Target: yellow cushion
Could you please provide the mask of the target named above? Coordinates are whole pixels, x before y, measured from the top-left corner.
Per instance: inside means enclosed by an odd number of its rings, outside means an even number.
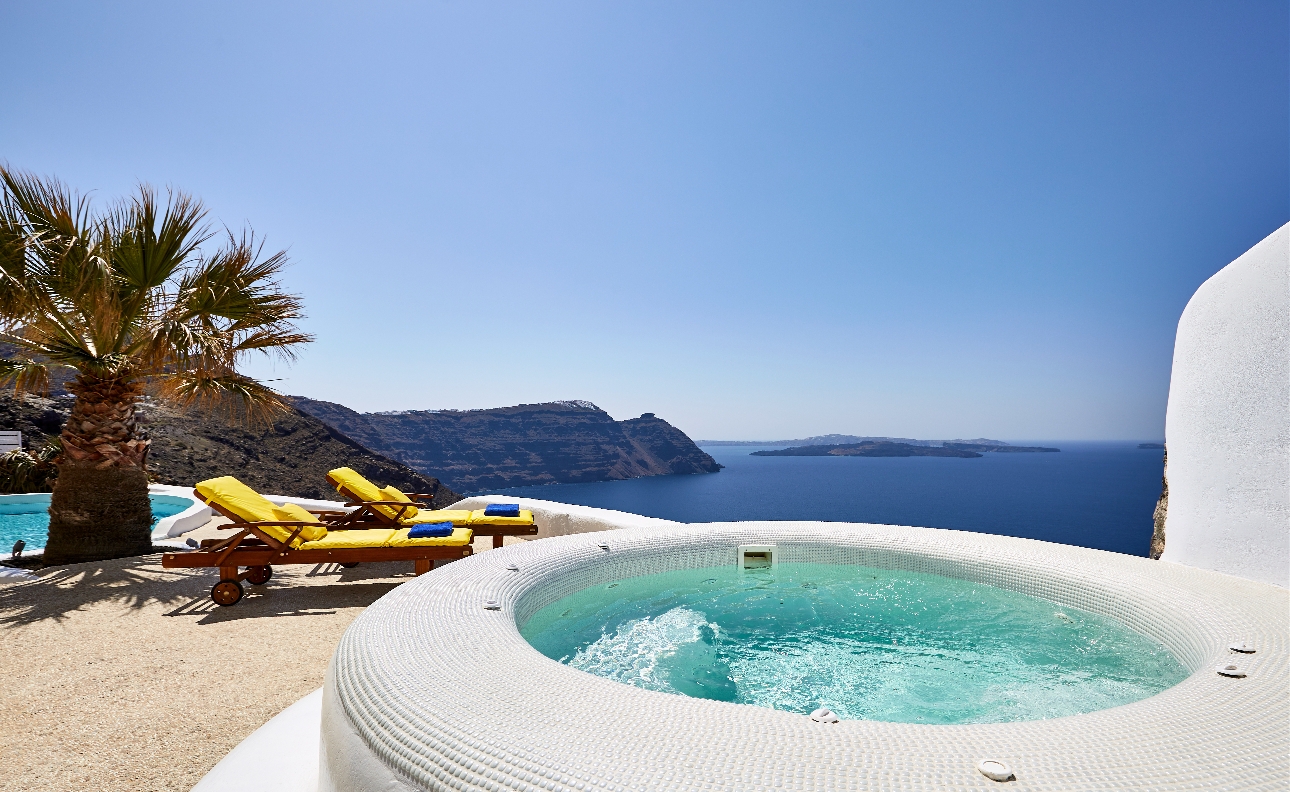
[[[388,486],[380,489],[383,496],[381,500],[396,501],[412,504],[414,502],[400,490],[392,486]],[[403,513],[400,519],[400,524],[407,524],[407,521],[415,518],[420,510],[415,506],[409,506]]]
[[[245,522],[260,522],[273,520],[319,522],[316,516],[294,504],[287,504],[281,507],[274,504],[231,475],[199,482],[194,488],[208,504],[215,503]],[[286,542],[295,529],[282,526],[266,525],[259,528],[278,541]],[[320,524],[316,527],[306,526],[292,545],[298,546],[301,539],[320,539],[327,534],[326,528]]]
[[[394,533],[393,529],[381,528],[375,529],[343,530],[329,531],[322,539],[301,543],[298,549],[305,550],[331,550],[385,547]]]
[[[490,516],[485,516],[485,509],[471,511],[469,525],[532,525],[534,521],[532,511],[521,509],[518,517]]]
[[[365,478],[349,467],[342,467],[329,471],[328,475],[336,482],[338,491],[348,495],[359,501],[366,502],[390,500],[385,493]],[[399,507],[378,506],[372,508],[393,520],[399,512]],[[405,513],[411,509],[404,509]]]
[[[402,525],[412,525],[441,522],[453,522],[458,528],[466,525],[471,521],[472,512],[468,510],[436,510],[432,511],[421,509],[414,518],[401,521]]]
[[[473,533],[469,528],[455,527],[451,535],[443,537],[433,537],[410,539],[407,534],[412,528],[406,527],[394,532],[387,545],[392,547],[458,546],[468,545],[473,539]]]
[[[291,503],[286,503],[275,509],[275,518],[296,522],[302,521],[306,522],[319,523],[318,518],[302,507]],[[322,524],[303,526],[298,538],[307,541],[313,541],[320,540],[328,534],[328,530]],[[294,526],[288,530],[295,531]]]
[[[280,519],[275,513],[277,506],[232,476],[225,476],[196,483],[195,490],[208,504],[214,503],[243,520],[249,522]]]

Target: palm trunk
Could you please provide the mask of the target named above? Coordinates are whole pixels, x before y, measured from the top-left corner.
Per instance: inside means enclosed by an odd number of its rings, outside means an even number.
[[[77,397],[61,437],[63,452],[51,498],[49,535],[44,554],[45,564],[77,563],[149,553],[152,516],[145,469],[148,441],[137,437],[134,408],[142,388],[131,375],[103,379],[83,373],[66,387]]]

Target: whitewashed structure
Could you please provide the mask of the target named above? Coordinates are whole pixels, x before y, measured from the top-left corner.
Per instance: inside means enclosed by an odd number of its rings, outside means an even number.
[[[1290,588],[1290,226],[1286,224],[1202,284],[1184,310],[1178,326],[1166,420],[1168,498],[1163,559]]]

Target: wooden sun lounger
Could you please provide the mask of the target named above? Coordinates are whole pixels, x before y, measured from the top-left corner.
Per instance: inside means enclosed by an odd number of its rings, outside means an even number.
[[[244,521],[215,503],[208,503],[212,509],[234,522],[219,528],[238,532],[227,539],[204,540],[197,551],[162,554],[163,568],[218,567],[220,578],[211,591],[211,599],[219,605],[229,606],[239,601],[245,593],[240,581],[246,580],[254,585],[261,585],[271,580],[273,564],[304,564],[337,563],[347,567],[366,562],[412,560],[416,576],[429,572],[435,560],[455,560],[472,555],[471,545],[447,545],[412,547],[382,547],[315,549],[295,549],[290,546],[304,528],[318,523],[298,521]],[[279,541],[265,531],[263,526],[273,526],[292,531],[286,542]],[[327,529],[373,527],[345,519],[343,526],[324,521]],[[331,512],[319,512],[330,517]]]
[[[344,527],[385,527],[396,528],[403,527],[398,521],[409,506],[417,506],[433,511],[432,500],[434,495],[421,493],[405,493],[414,503],[399,501],[364,501],[341,483],[327,474],[326,479],[341,495],[348,499],[345,505],[355,507],[349,514],[350,519]],[[538,525],[496,524],[472,524],[468,526],[477,536],[491,536],[493,548],[502,548],[504,536],[520,536],[537,535]],[[391,507],[397,509],[396,515],[392,517],[379,510],[377,506]]]

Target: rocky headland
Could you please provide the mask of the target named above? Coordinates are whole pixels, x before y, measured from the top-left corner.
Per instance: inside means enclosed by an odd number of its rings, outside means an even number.
[[[259,492],[336,500],[338,494],[324,481],[327,470],[348,465],[381,485],[393,485],[405,491],[433,494],[436,506],[447,506],[460,498],[437,480],[371,450],[305,412],[294,409],[275,420],[271,426],[255,426],[195,410],[184,412],[148,401],[138,407],[139,425],[151,440],[147,460],[149,476],[157,483],[190,486],[203,479],[233,474]],[[25,445],[34,451],[58,436],[72,403],[70,398],[15,397],[9,392],[0,394],[0,427],[22,431]]]
[[[584,401],[566,401],[467,411],[446,410],[360,413],[338,404],[294,396],[296,406],[371,449],[445,482],[458,491],[471,492],[525,485],[619,480],[646,476],[716,472],[722,467],[681,431],[650,412],[633,419],[617,421],[595,405]]]

